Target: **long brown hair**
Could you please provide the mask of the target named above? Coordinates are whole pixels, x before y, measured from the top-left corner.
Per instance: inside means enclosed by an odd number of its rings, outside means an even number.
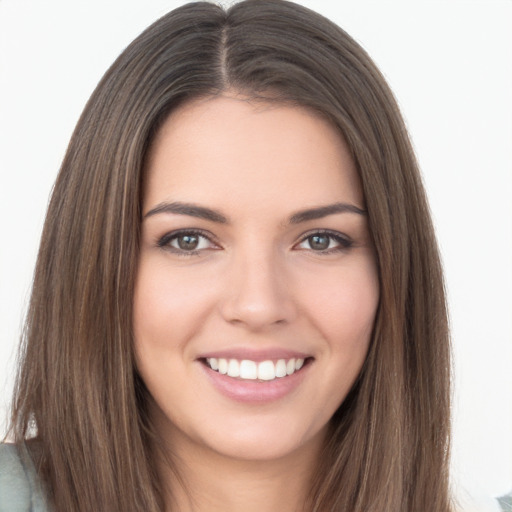
[[[362,374],[334,417],[307,506],[309,511],[386,512],[446,512],[451,509],[448,488],[449,388],[450,372],[448,331],[441,266],[426,199],[415,159],[398,107],[385,81],[365,51],[339,27],[306,8],[282,0],[246,0],[226,10],[203,1],[182,6],[155,22],[122,53],[97,86],[75,129],[54,188],[41,241],[22,348],[22,359],[13,404],[12,431],[18,443],[35,436],[37,466],[56,511],[160,511],[164,508],[162,488],[151,458],[158,442],[146,411],[147,393],[137,373],[133,357],[132,300],[138,257],[141,191],[145,154],[158,127],[176,106],[199,97],[214,96],[228,89],[268,100],[309,107],[336,125],[348,144],[361,177],[378,264],[381,295],[372,341]]]

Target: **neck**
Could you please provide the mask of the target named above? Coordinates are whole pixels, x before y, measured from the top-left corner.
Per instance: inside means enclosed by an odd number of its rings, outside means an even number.
[[[299,473],[287,464],[241,464],[235,464],[218,466],[214,469],[207,464],[194,467],[188,467],[186,472],[181,472],[186,487],[177,484],[171,485],[172,500],[177,504],[169,509],[183,512],[262,512],[302,512],[310,480],[310,475],[303,473]]]
[[[173,443],[172,458],[174,464],[161,463],[160,470],[168,493],[166,497],[166,511],[195,512],[300,512],[304,511],[322,443],[324,433],[292,453],[277,459],[267,460],[245,460],[228,457],[191,442],[185,442]]]

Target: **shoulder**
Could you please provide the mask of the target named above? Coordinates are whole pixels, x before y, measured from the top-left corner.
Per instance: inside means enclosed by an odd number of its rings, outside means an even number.
[[[33,464],[26,448],[11,444],[0,443],[0,512],[49,512],[43,493],[39,484],[36,472]]]
[[[512,491],[507,495],[497,499],[503,512],[512,512]]]

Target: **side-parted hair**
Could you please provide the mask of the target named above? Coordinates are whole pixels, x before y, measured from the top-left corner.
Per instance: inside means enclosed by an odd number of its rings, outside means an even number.
[[[282,0],[246,0],[225,9],[205,1],[185,5],[159,19],[126,48],[103,77],[86,106],[74,132],[53,191],[42,236],[25,330],[13,405],[11,431],[17,442],[37,447],[36,463],[55,511],[163,512],[163,487],[153,461],[158,440],[147,412],[148,393],[137,373],[133,349],[132,302],[138,263],[143,172],[146,153],[160,125],[174,109],[186,102],[234,90],[255,99],[307,107],[333,124],[348,144],[362,182],[380,278],[380,301],[370,348],[359,378],[330,423],[330,430],[305,509],[309,512],[448,512],[451,508],[448,485],[450,352],[442,270],[426,198],[414,154],[395,99],[379,71],[363,49],[338,26],[307,8]]]

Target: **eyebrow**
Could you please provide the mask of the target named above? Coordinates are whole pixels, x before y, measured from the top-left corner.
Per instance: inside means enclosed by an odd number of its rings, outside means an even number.
[[[229,219],[218,211],[191,203],[175,202],[162,202],[153,208],[144,215],[144,219],[157,214],[166,213],[184,215],[203,219],[222,224],[229,224]],[[360,208],[353,204],[347,203],[339,202],[333,204],[301,210],[293,214],[289,219],[289,224],[297,224],[308,221],[322,218],[330,215],[344,213],[351,213],[361,215],[367,215],[366,210]]]
[[[365,215],[367,214],[366,210],[360,208],[352,204],[340,202],[329,205],[322,206],[315,208],[307,209],[299,211],[292,215],[289,220],[289,224],[297,224],[308,221],[322,218],[333,214],[346,213],[352,213],[360,215]]]
[[[228,219],[223,215],[215,210],[190,203],[174,202],[162,202],[145,214],[144,217],[145,218],[162,213],[166,213],[190,216],[224,224],[228,223]]]

